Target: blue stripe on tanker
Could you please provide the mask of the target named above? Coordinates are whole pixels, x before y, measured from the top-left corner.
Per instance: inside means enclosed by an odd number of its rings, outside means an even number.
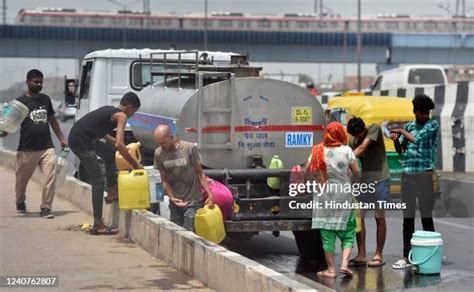
[[[176,134],[176,121],[175,119],[159,116],[152,115],[138,112],[128,119],[128,122],[131,126],[151,131],[154,131],[156,127],[160,124],[165,124],[171,127],[172,134]]]

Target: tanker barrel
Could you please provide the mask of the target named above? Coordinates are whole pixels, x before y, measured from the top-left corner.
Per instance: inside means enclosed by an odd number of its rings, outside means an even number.
[[[284,179],[288,179],[290,175],[291,171],[287,169],[272,169],[261,168],[257,169],[208,169],[203,172],[208,176],[214,179],[265,179],[269,177],[279,177]]]
[[[279,176],[279,172],[250,168],[256,155],[269,166],[274,155],[278,154],[287,167],[299,165],[306,162],[313,146],[321,142],[324,128],[326,124],[325,112],[320,102],[304,88],[284,81],[254,77],[236,78],[231,79],[214,79],[206,78],[201,90],[197,90],[194,78],[183,78],[180,85],[176,79],[167,80],[167,87],[162,80],[153,84],[138,92],[142,102],[140,110],[129,121],[134,135],[144,148],[154,151],[157,146],[153,138],[153,132],[157,125],[164,124],[170,126],[172,132],[182,140],[197,144],[200,151],[202,165],[209,169],[218,170],[214,174],[228,180],[223,169],[229,169],[228,175],[241,178],[258,179]],[[199,73],[216,75],[230,73],[222,68],[202,65],[200,69],[213,70]]]

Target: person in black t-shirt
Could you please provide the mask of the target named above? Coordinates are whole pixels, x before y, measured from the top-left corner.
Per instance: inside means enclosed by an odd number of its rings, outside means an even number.
[[[28,182],[37,166],[39,166],[44,176],[42,195],[42,202],[40,208],[40,215],[45,218],[50,219],[55,218],[51,211],[55,192],[56,164],[57,158],[50,134],[50,125],[60,142],[62,148],[68,147],[68,143],[61,130],[53,109],[50,97],[41,93],[43,81],[43,75],[38,69],[32,69],[27,74],[27,78],[26,82],[28,87],[26,94],[16,99],[28,107],[29,112],[21,124],[19,145],[17,149],[16,188],[16,206],[17,212],[26,213],[25,195]]]
[[[103,175],[97,156],[101,157],[104,163],[107,186],[107,193],[106,202],[110,203],[118,200],[117,183],[117,177],[115,163],[115,155],[116,149],[132,165],[134,169],[143,169],[142,165],[132,158],[128,152],[124,143],[124,131],[128,117],[130,117],[137,111],[140,106],[140,101],[137,95],[132,92],[128,92],[122,98],[119,106],[115,107],[111,106],[104,106],[90,112],[77,121],[72,128],[69,135],[69,140],[70,148],[79,159],[81,164],[81,167],[85,172],[92,187],[92,202],[94,221],[94,225],[90,232],[93,235],[112,235],[118,233],[118,229],[113,229],[105,225],[102,219],[104,186],[105,183]],[[116,129],[116,133],[115,138],[110,134]],[[105,139],[107,143],[100,141],[101,139]]]

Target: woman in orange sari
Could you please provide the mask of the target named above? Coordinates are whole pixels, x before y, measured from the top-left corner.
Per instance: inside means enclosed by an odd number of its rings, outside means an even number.
[[[309,177],[315,180],[321,185],[326,184],[326,189],[319,194],[314,194],[314,201],[320,203],[321,208],[313,208],[312,229],[320,229],[328,269],[317,273],[318,277],[336,278],[336,273],[334,261],[335,247],[336,238],[341,239],[342,255],[342,260],[339,272],[350,277],[352,274],[348,267],[349,258],[355,238],[356,230],[356,226],[354,213],[352,209],[340,209],[327,206],[332,203],[336,204],[348,202],[353,203],[353,197],[350,186],[352,181],[360,179],[360,174],[357,162],[352,150],[347,144],[347,134],[345,129],[339,122],[332,122],[326,127],[323,138],[323,142],[314,146],[305,170]]]

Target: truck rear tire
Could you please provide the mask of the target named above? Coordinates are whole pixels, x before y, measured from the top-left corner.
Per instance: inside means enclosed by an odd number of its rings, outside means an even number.
[[[308,261],[321,261],[325,262],[324,252],[321,238],[320,231],[318,230],[298,231],[293,231],[297,247],[299,251],[301,259]]]
[[[251,239],[256,233],[252,232],[228,232],[227,234],[231,239],[239,241],[247,241]]]

